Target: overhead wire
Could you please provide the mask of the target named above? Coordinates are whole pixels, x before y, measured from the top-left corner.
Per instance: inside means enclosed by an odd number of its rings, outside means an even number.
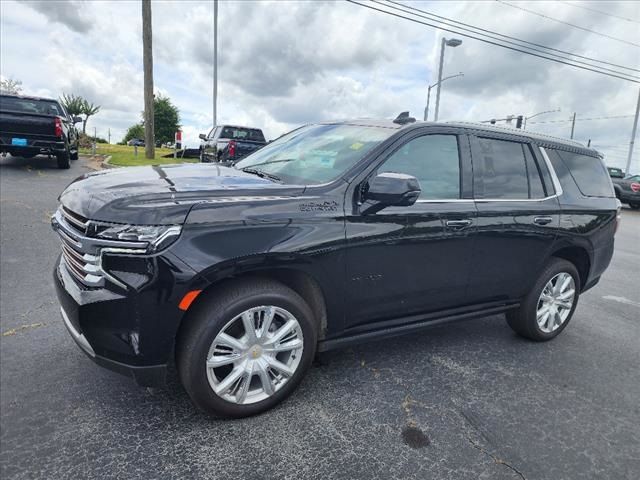
[[[371,0],[374,2],[385,6],[421,17],[433,20],[433,18],[442,19],[433,21],[441,21],[446,24],[460,28],[459,25],[479,31],[473,33],[483,32],[515,41],[525,45],[518,45],[529,49],[526,45],[531,45],[544,49],[587,60],[633,71],[640,72],[640,69],[613,63],[585,56],[532,42],[484,28],[479,27],[446,17],[392,0],[386,0],[387,4],[377,0]],[[562,56],[553,54],[535,49],[531,49],[533,50],[563,58]],[[516,45],[515,43],[497,39],[497,40]],[[424,16],[411,12],[418,12],[427,16]],[[567,59],[569,60],[587,64],[573,59]],[[397,5],[397,7],[388,4],[388,3]],[[406,10],[412,10],[408,13]],[[398,7],[403,7],[404,10]]]
[[[521,10],[534,15],[554,21],[574,28],[607,38],[613,40],[633,46],[640,47],[640,44],[639,44],[622,39],[600,32],[595,31],[575,24],[570,23],[542,13],[531,10],[521,6],[510,3],[504,0],[495,0],[495,1],[513,8]]]
[[[523,49],[528,47],[518,48],[484,38],[478,35],[484,35],[476,32],[472,34],[461,32],[459,27],[452,27],[445,24],[445,27],[436,24],[423,21],[378,8],[370,4],[361,3],[355,0],[345,0],[353,4],[382,13],[413,22],[442,30],[489,44],[525,54],[581,69],[624,80],[634,83],[640,83],[640,78],[623,72],[610,73],[603,71],[604,67],[599,67],[593,66],[594,68],[574,63],[549,56],[533,52],[528,50]],[[411,15],[416,15],[405,11],[404,13]],[[437,22],[435,19],[430,22]]]
[[[577,8],[596,13],[613,18],[619,19],[638,24],[640,24],[640,21],[629,18],[616,15],[612,14],[599,10],[572,3],[568,1],[556,0],[557,1],[564,4]]]

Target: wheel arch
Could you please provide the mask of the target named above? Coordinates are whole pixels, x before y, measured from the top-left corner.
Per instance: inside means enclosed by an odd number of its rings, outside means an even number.
[[[560,258],[568,261],[576,267],[580,276],[580,285],[581,291],[587,283],[591,267],[591,258],[586,248],[578,246],[566,246],[555,251],[550,255],[553,257]]]
[[[182,332],[189,323],[192,312],[197,311],[197,307],[211,295],[223,288],[230,288],[247,280],[256,278],[272,280],[288,287],[302,297],[312,310],[318,327],[318,340],[322,340],[326,336],[328,319],[326,294],[318,280],[310,273],[298,268],[283,266],[270,268],[260,268],[223,273],[219,272],[211,278],[207,286],[201,290],[195,299],[189,306],[182,318],[174,336],[174,355]]]

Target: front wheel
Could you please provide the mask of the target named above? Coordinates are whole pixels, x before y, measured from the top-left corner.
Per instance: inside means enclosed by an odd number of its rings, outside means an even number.
[[[509,326],[518,334],[529,339],[539,341],[546,341],[556,337],[567,326],[577,306],[580,289],[580,277],[574,265],[566,260],[554,258],[547,266],[540,276],[532,289],[523,301],[518,309],[507,312],[506,317]]]
[[[244,417],[263,412],[284,400],[297,386],[314,358],[317,339],[317,331],[313,315],[307,303],[294,291],[279,283],[262,279],[252,279],[233,283],[219,292],[214,292],[194,306],[178,339],[176,360],[180,378],[193,403],[203,411],[227,417]]]

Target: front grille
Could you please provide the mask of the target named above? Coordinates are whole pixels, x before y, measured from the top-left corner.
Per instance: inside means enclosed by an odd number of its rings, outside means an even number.
[[[70,227],[82,235],[86,235],[88,226],[88,219],[70,210],[63,206],[61,206],[60,210],[65,220]]]
[[[99,255],[90,254],[82,251],[82,243],[77,242],[62,230],[58,231],[61,241],[63,263],[68,272],[85,287],[92,288],[101,287],[104,283],[104,276],[99,265],[100,261]],[[62,206],[60,212],[66,226],[70,229],[84,234],[88,224],[87,220]]]

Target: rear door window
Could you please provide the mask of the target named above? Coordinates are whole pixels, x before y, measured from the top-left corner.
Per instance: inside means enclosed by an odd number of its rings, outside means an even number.
[[[525,157],[522,144],[517,142],[477,137],[479,158],[474,158],[474,162],[478,162],[482,175],[482,182],[476,177],[474,181],[475,198],[496,199],[529,199],[529,182]]]
[[[597,157],[593,157],[581,154],[559,150],[555,150],[569,171],[580,191],[583,195],[593,197],[611,197],[615,196],[609,174],[601,159]]]
[[[439,135],[435,134],[422,136],[410,140],[392,154],[379,169],[379,173],[386,172],[401,173],[411,175],[417,178],[421,187],[421,199],[460,199],[460,163],[457,135]]]

